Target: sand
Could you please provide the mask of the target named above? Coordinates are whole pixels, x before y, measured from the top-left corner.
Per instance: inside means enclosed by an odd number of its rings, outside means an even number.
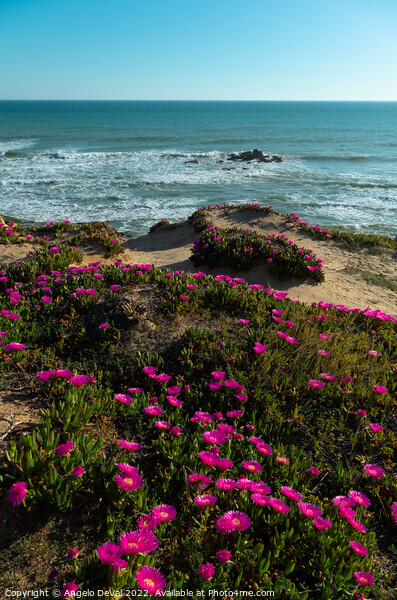
[[[222,273],[230,276],[244,278],[249,284],[258,283],[274,289],[287,291],[290,298],[306,303],[323,301],[341,304],[350,307],[377,309],[397,317],[397,292],[365,281],[360,275],[347,273],[345,268],[356,268],[378,274],[383,274],[388,280],[397,284],[397,252],[375,248],[375,254],[366,249],[352,251],[347,243],[337,240],[320,240],[299,228],[282,216],[235,209],[228,215],[222,208],[209,212],[212,223],[221,227],[236,227],[248,228],[262,234],[282,233],[301,247],[311,249],[317,257],[322,259],[325,278],[324,283],[317,283],[312,280],[295,279],[285,282],[279,280],[272,276],[265,266],[257,267],[249,271],[233,271],[227,268],[206,268],[204,264],[196,268],[190,260],[193,241],[198,235],[187,221],[158,227],[154,232],[128,239],[121,243],[124,253],[117,258],[126,264],[152,263],[159,268],[166,268],[171,270],[200,271],[214,275]],[[30,244],[0,246],[0,264],[14,264],[24,258],[33,249]],[[90,246],[83,249],[83,264],[100,260],[104,263],[113,262],[98,247]]]

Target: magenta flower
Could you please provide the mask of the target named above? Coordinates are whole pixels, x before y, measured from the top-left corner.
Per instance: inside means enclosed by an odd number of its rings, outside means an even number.
[[[224,491],[229,491],[237,487],[238,483],[235,480],[226,478],[220,478],[216,481],[215,485],[220,489]]]
[[[217,391],[221,389],[223,387],[223,383],[220,381],[215,381],[213,382],[209,382],[208,385],[211,391]]]
[[[199,506],[201,507],[205,507],[213,504],[217,502],[218,498],[209,494],[203,494],[205,495],[201,495],[194,498],[194,502]]]
[[[227,417],[230,418],[238,418],[242,416],[244,411],[236,409],[238,410],[228,411],[226,414]]]
[[[277,456],[276,459],[276,461],[282,464],[289,464],[289,458],[285,457]]]
[[[69,379],[69,378],[73,377],[73,372],[69,370],[68,370],[59,369],[55,371],[55,375],[58,377]]]
[[[147,375],[154,375],[157,370],[157,368],[153,366],[147,366],[143,368],[143,372]]]
[[[172,505],[161,504],[163,505],[158,505],[152,509],[152,515],[160,522],[166,522],[170,521],[174,519],[177,513],[176,509]]]
[[[374,391],[378,394],[382,395],[383,394],[388,393],[388,388],[384,386],[378,385],[374,385]]]
[[[352,499],[358,504],[367,508],[371,505],[371,502],[369,498],[364,494],[358,491],[352,490],[348,493],[348,497]]]
[[[276,498],[269,498],[269,505],[275,510],[280,513],[287,513],[289,510],[289,506],[285,503],[282,501]]]
[[[272,449],[267,444],[263,442],[259,442],[256,446],[257,450],[262,454],[265,455],[272,455],[273,453]]]
[[[158,540],[154,533],[149,530],[141,529],[136,531],[132,531],[128,533],[123,533],[120,538],[120,545],[124,553],[128,554],[149,553],[157,549],[158,545]]]
[[[207,486],[211,481],[211,480],[208,476],[197,473],[193,473],[188,476],[188,483],[191,485],[196,483],[200,483],[199,488],[200,489],[207,487]]]
[[[266,506],[270,504],[270,498],[262,494],[258,493],[255,493],[251,494],[251,499],[256,503],[262,506]]]
[[[119,393],[114,395],[114,398],[118,401],[122,403],[133,403],[133,398],[127,394],[123,394]]]
[[[212,431],[204,432],[202,435],[203,439],[208,443],[216,444],[217,445],[221,445],[223,444],[227,441],[228,437],[226,434],[219,430],[214,430]]]
[[[230,551],[224,550],[220,550],[216,552],[216,556],[219,561],[222,562],[228,562],[231,558],[232,556]]]
[[[199,576],[203,579],[210,580],[213,576],[215,572],[216,568],[215,567],[212,563],[206,563],[201,565],[198,571]]]
[[[396,523],[397,523],[397,502],[393,502],[390,507],[393,518]]]
[[[280,489],[281,493],[290,499],[296,501],[300,501],[302,498],[301,494],[292,488],[287,486],[281,486]]]
[[[8,499],[9,503],[13,506],[20,505],[25,498],[27,494],[27,484],[23,482],[15,482],[11,487],[8,494]]]
[[[198,454],[198,456],[203,463],[209,466],[218,466],[220,460],[217,454],[214,453],[209,451],[203,451]]]
[[[358,582],[363,585],[371,585],[373,584],[375,580],[373,575],[367,572],[355,572],[354,574]]]
[[[105,564],[112,564],[114,561],[122,556],[123,552],[120,546],[114,543],[106,543],[101,546],[97,549],[97,554],[100,561]]]
[[[380,425],[375,423],[371,423],[370,425],[370,429],[375,432],[378,432],[383,431],[383,427]]]
[[[164,412],[162,408],[159,406],[148,406],[144,408],[144,412],[152,416],[160,416]]]
[[[135,574],[137,581],[139,589],[148,592],[152,595],[160,595],[160,593],[166,589],[167,585],[166,579],[164,577],[161,572],[154,568],[149,566],[143,566],[138,569]]]
[[[171,424],[169,422],[165,421],[157,421],[155,424],[156,427],[163,430],[169,429],[171,426]]]
[[[318,475],[320,472],[320,470],[315,467],[310,467],[310,473],[313,475]]]
[[[372,464],[366,464],[364,467],[364,473],[368,475],[376,478],[380,478],[384,476],[385,475],[385,471],[380,467],[376,465]]]
[[[251,472],[260,472],[262,469],[262,467],[259,462],[253,461],[243,461],[242,463],[242,467]]]
[[[221,470],[224,471],[229,470],[227,469],[233,468],[233,464],[231,460],[226,458],[221,458],[216,466]]]
[[[183,406],[183,402],[176,397],[174,396],[169,395],[165,397],[167,398],[167,399],[170,404],[177,407],[181,407]]]
[[[84,468],[79,465],[72,470],[72,475],[75,477],[81,477],[84,473],[85,472]]]
[[[123,440],[119,440],[118,445],[124,449],[130,451],[135,451],[140,450],[141,446],[140,444],[132,442],[128,442],[127,440],[121,439]]]
[[[68,441],[64,443],[59,445],[58,445],[55,451],[57,455],[63,456],[69,454],[74,445],[72,441]]]
[[[142,516],[138,521],[138,525],[139,529],[151,530],[155,529],[158,525],[159,521],[155,516],[151,514],[149,514]]]
[[[226,513],[216,521],[216,527],[220,532],[228,534],[238,530],[242,531],[247,529],[250,527],[251,521],[249,517],[245,513],[237,511],[229,511]]]
[[[366,527],[361,523],[353,518],[347,517],[347,520],[348,522],[353,528],[361,533],[366,533]]]
[[[332,503],[337,506],[341,506],[354,507],[356,503],[354,499],[347,497],[349,496],[344,496],[340,495],[342,496],[337,496],[332,499]]]
[[[313,519],[313,523],[316,528],[321,531],[328,529],[332,527],[332,522],[321,517],[316,517],[318,518]]]
[[[314,389],[322,389],[325,385],[324,383],[318,380],[310,380],[309,383],[309,387],[313,388]]]
[[[75,592],[79,590],[80,586],[76,583],[76,580],[73,580],[73,581],[65,583],[66,584],[62,587],[61,594],[63,598],[68,598],[73,597],[75,596]]]
[[[355,552],[358,554],[365,556],[368,556],[369,553],[365,546],[360,543],[353,541],[349,541],[349,544],[354,551]]]
[[[225,378],[226,377],[226,373],[222,371],[214,371],[216,372],[212,372],[211,374],[215,381],[219,381]]]
[[[118,570],[123,571],[127,568],[129,562],[123,559],[119,558],[120,559],[116,559],[112,564],[113,570],[116,574]]]
[[[167,389],[167,393],[171,395],[177,395],[182,391],[180,387],[178,386],[171,386],[171,387]]]
[[[67,556],[67,560],[73,560],[73,559],[78,557],[79,553],[79,550],[76,548],[70,548]]]
[[[9,352],[11,351],[15,351],[22,350],[26,349],[26,346],[23,344],[15,342],[11,342],[10,344],[4,346],[5,350]]]
[[[101,330],[106,330],[108,328],[109,324],[106,322],[103,323],[99,325],[101,326],[99,326]]]
[[[267,351],[267,346],[258,342],[257,341],[254,345],[254,352],[257,354],[262,354]]]
[[[322,514],[322,510],[318,507],[309,503],[303,502],[299,502],[298,507],[305,516],[309,518],[316,518],[321,516]]]
[[[115,476],[114,480],[119,488],[128,491],[133,491],[139,488],[142,484],[142,480],[139,474],[137,469],[128,465],[122,466],[118,465],[118,467],[124,472]],[[123,467],[129,467],[127,468]]]
[[[81,386],[86,384],[90,382],[96,382],[95,377],[91,377],[84,375],[77,375],[72,377],[68,380],[72,383],[73,386]]]

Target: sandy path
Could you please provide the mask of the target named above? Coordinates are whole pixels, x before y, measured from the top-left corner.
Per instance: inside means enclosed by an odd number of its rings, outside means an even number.
[[[234,210],[228,215],[221,209],[211,211],[210,216],[212,223],[221,227],[236,227],[248,228],[265,235],[272,233],[283,233],[301,247],[312,249],[316,256],[324,260],[325,281],[321,284],[308,280],[304,282],[298,279],[282,282],[272,276],[265,266],[257,267],[250,271],[233,271],[227,268],[209,269],[202,265],[197,269],[189,259],[194,239],[198,236],[192,227],[186,221],[158,228],[155,232],[125,240],[121,245],[125,251],[119,258],[124,263],[150,263],[160,268],[166,268],[171,270],[200,271],[215,275],[221,273],[246,279],[250,283],[258,283],[274,289],[288,291],[289,297],[307,303],[325,301],[342,304],[351,307],[378,309],[397,317],[397,292],[365,282],[360,275],[349,274],[345,270],[346,266],[383,274],[390,280],[397,283],[397,252],[382,251],[378,254],[370,254],[368,250],[352,251],[343,242],[330,240],[322,241],[311,236],[281,216],[246,211]],[[26,256],[33,249],[30,244],[0,247],[0,264],[14,264]],[[98,248],[90,247],[83,251],[83,264],[100,260],[104,263],[114,261],[106,258]]]

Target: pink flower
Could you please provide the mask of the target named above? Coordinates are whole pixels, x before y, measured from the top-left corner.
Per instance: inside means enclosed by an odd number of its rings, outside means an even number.
[[[325,385],[324,383],[318,380],[310,380],[309,383],[309,387],[313,388],[314,389],[322,389]]]
[[[217,502],[218,498],[209,494],[203,494],[205,495],[198,496],[194,498],[194,502],[199,506],[204,507],[211,505]]]
[[[79,465],[72,470],[72,475],[76,477],[81,477],[84,473],[85,472],[84,468]]]
[[[265,455],[272,455],[273,453],[272,449],[267,444],[263,442],[259,442],[256,446],[257,450],[262,454]]]
[[[203,579],[210,580],[213,576],[215,572],[216,568],[215,567],[212,563],[206,563],[201,565],[198,571],[199,576]]]
[[[133,398],[127,394],[123,394],[119,393],[114,395],[114,398],[118,401],[122,403],[133,403]]]
[[[216,466],[221,470],[224,471],[229,470],[227,469],[233,468],[233,464],[231,460],[226,458],[221,458]]]
[[[225,378],[226,377],[226,373],[222,371],[214,371],[216,372],[211,372],[211,374],[215,381],[219,381]]]
[[[8,498],[9,503],[13,506],[20,505],[25,498],[27,494],[27,484],[23,482],[15,482],[11,487],[9,491]]]
[[[157,370],[157,368],[153,366],[147,366],[143,368],[143,372],[147,375],[153,375]]]
[[[380,478],[384,476],[385,475],[385,471],[380,467],[376,465],[372,464],[366,464],[364,467],[364,473],[368,475],[376,478]]]
[[[242,463],[242,467],[251,472],[259,472],[262,470],[262,466],[258,462],[254,461],[243,461]]]
[[[124,553],[128,554],[149,553],[157,549],[158,545],[158,540],[152,531],[143,529],[132,531],[128,533],[123,533],[120,538],[120,545]]]
[[[139,488],[142,484],[142,480],[139,474],[137,469],[128,465],[118,465],[118,467],[124,472],[115,476],[114,480],[119,488],[128,491],[133,491]]]
[[[163,505],[158,505],[152,509],[152,515],[160,522],[166,522],[170,521],[174,519],[177,513],[176,509],[172,505],[161,504]]]
[[[149,594],[154,595],[159,595],[160,592],[165,590],[167,586],[166,580],[159,570],[149,566],[143,566],[138,569],[135,574],[140,591],[141,590],[149,592]]]
[[[52,298],[48,296],[44,296],[40,299],[44,302],[42,303],[50,303],[52,302]]]
[[[191,485],[196,483],[200,483],[199,488],[200,489],[207,487],[207,486],[211,481],[210,477],[197,473],[193,473],[188,476],[188,481],[189,485]]]
[[[115,560],[112,565],[113,569],[113,570],[116,574],[118,570],[123,571],[127,568],[129,562],[123,559],[119,558]]]
[[[65,583],[65,584],[62,589],[61,592],[62,597],[66,598],[75,597],[75,592],[80,589],[80,585],[76,584],[76,580],[73,580],[73,581]]]
[[[160,416],[164,412],[162,408],[159,406],[149,406],[144,408],[144,412],[152,416]]]
[[[322,510],[318,507],[309,503],[303,502],[299,502],[298,507],[305,516],[309,518],[316,518],[321,516],[322,514]]]
[[[123,552],[120,546],[114,543],[105,543],[97,549],[97,554],[100,561],[105,564],[112,564],[114,561],[122,556]]]
[[[72,441],[68,441],[63,444],[58,445],[55,451],[57,455],[63,456],[69,454],[74,445]]]
[[[375,423],[371,423],[370,425],[370,429],[375,432],[378,432],[383,431],[383,427],[380,425]]]
[[[287,457],[283,457],[277,456],[276,459],[276,461],[282,464],[289,464],[289,459]]]
[[[216,556],[219,561],[222,562],[228,562],[231,558],[232,556],[230,551],[224,550],[220,550],[216,552]]]
[[[378,394],[382,395],[383,394],[388,393],[388,388],[380,385],[374,385],[374,391]]]
[[[254,346],[254,352],[257,354],[262,354],[267,351],[267,346],[262,344],[258,342],[256,342]]]
[[[127,441],[122,439],[123,440],[119,440],[118,445],[121,447],[126,450],[132,451],[136,451],[140,449],[141,447],[141,445],[137,443]]]
[[[270,506],[275,510],[280,513],[286,513],[289,511],[289,507],[287,504],[280,500],[276,498],[270,498],[269,501]]]
[[[239,322],[243,324],[249,324],[250,322],[250,320],[246,319],[239,319]]]
[[[78,557],[79,553],[79,550],[76,548],[70,548],[67,556],[67,560],[73,560],[73,559]]]
[[[390,507],[393,518],[396,523],[397,523],[397,502],[393,502]]]
[[[214,430],[212,431],[204,432],[202,435],[203,439],[208,443],[216,444],[217,445],[221,445],[225,443],[227,441],[228,437],[226,434],[219,430]]]
[[[321,517],[318,517],[313,520],[314,527],[315,526],[318,530],[322,531],[328,529],[332,527],[332,522]]]
[[[262,506],[266,506],[270,504],[270,498],[262,494],[258,493],[254,493],[251,495],[251,499],[256,503]]]
[[[365,556],[368,556],[369,553],[365,546],[360,543],[353,541],[349,541],[349,544],[354,551],[355,552],[358,554]]]
[[[250,527],[251,521],[249,517],[245,513],[237,511],[229,511],[226,513],[216,521],[216,527],[220,532],[228,534],[238,530],[242,531],[247,529]]]
[[[364,494],[358,491],[352,490],[348,493],[348,497],[352,499],[358,504],[367,508],[371,505],[371,502],[369,498]]]
[[[366,412],[364,409],[359,409],[361,410],[357,410],[357,414],[360,416],[366,416],[367,413]]]
[[[350,518],[348,515],[347,519],[348,523],[356,530],[362,533],[366,533],[366,527],[361,523],[353,518]]]
[[[220,461],[219,457],[214,453],[209,451],[203,451],[198,454],[198,456],[202,461],[205,464],[209,466],[215,466],[219,465],[219,461]]]
[[[229,491],[237,487],[238,484],[235,480],[226,478],[219,478],[216,482],[216,486],[220,489],[224,491]]]
[[[95,377],[91,377],[83,375],[77,375],[72,377],[68,380],[72,383],[73,386],[81,386],[86,384],[90,382],[95,382]]]
[[[358,582],[363,585],[371,585],[373,584],[375,580],[373,575],[367,572],[354,572],[354,574]]]
[[[320,470],[315,467],[310,467],[310,473],[313,475],[318,475],[320,472]]]
[[[292,488],[290,487],[285,486],[281,486],[280,489],[281,493],[290,499],[296,501],[300,501],[302,498],[301,494]]]
[[[155,529],[158,525],[159,524],[159,520],[151,514],[149,514],[142,516],[138,521],[138,525],[139,529],[151,530]]]
[[[99,325],[101,326],[99,326],[101,330],[106,330],[108,328],[109,324],[106,322],[103,323]]]
[[[172,426],[171,425],[169,422],[165,421],[157,421],[155,424],[156,427],[163,430],[168,429]]]

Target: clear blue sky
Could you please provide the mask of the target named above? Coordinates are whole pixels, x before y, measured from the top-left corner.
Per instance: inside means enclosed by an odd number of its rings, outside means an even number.
[[[125,0],[0,0],[0,99],[180,99],[217,100],[397,100],[397,0],[391,0]]]

